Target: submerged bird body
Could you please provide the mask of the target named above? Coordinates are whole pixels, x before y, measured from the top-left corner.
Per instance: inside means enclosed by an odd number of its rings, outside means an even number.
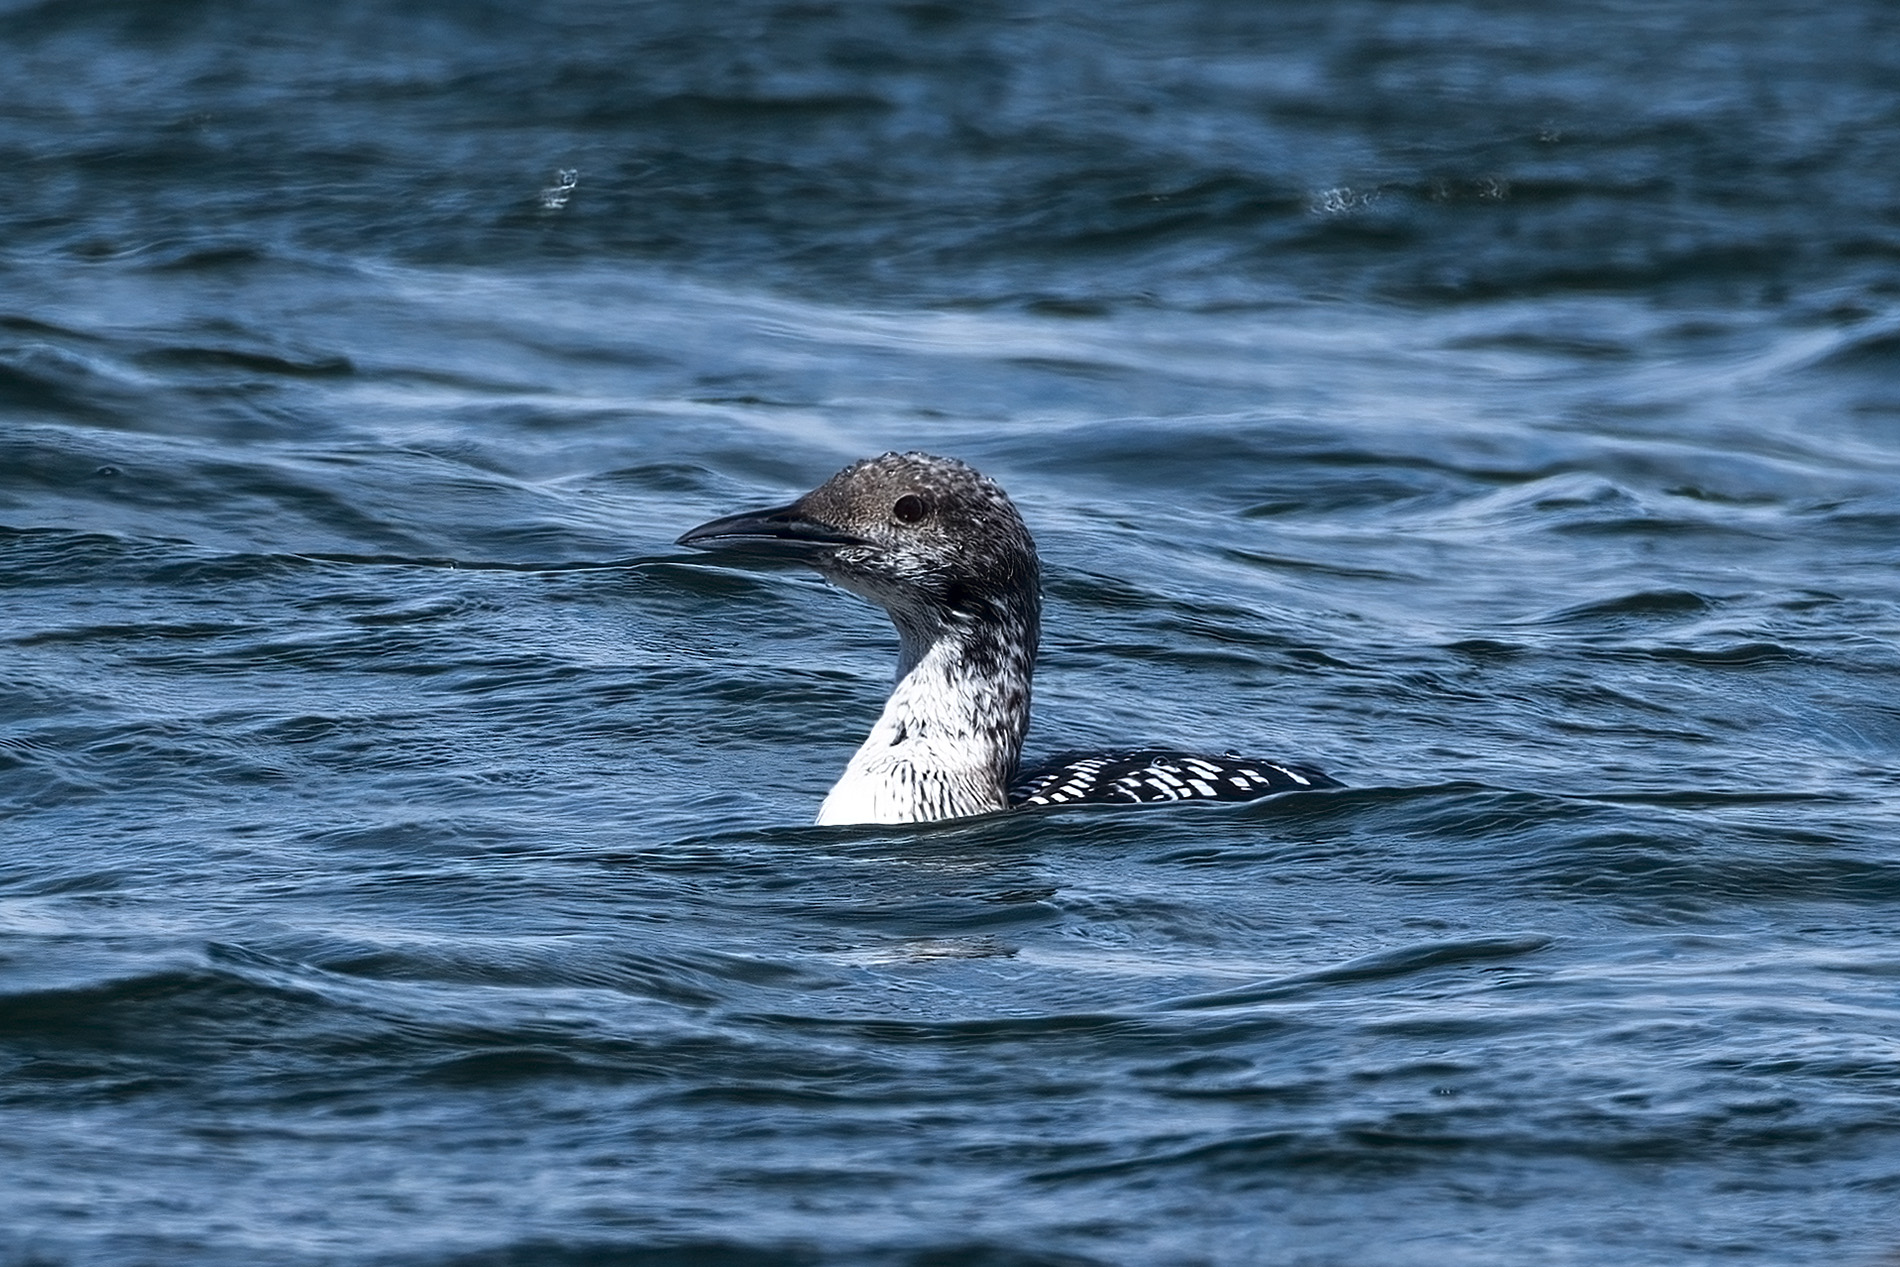
[[[969,816],[1013,807],[1089,801],[1247,800],[1285,790],[1339,786],[1334,780],[1305,767],[1151,749],[1060,756],[1028,772],[1019,772],[1040,629],[1039,567],[1034,542],[1010,499],[995,482],[959,461],[920,453],[890,454],[857,462],[788,506],[730,516],[699,526],[679,538],[682,545],[793,558],[886,611],[900,635],[897,681],[875,726],[819,809],[819,824],[918,822]]]

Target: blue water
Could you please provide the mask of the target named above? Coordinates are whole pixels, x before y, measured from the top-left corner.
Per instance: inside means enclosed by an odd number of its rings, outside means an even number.
[[[1900,12],[1885,4],[1351,3],[702,4],[9,0],[0,11],[0,972],[0,1263],[47,1264],[989,1264],[1881,1264],[1900,1254]],[[670,544],[689,525],[795,495],[854,458],[895,447],[954,453],[1009,487],[1043,547],[1047,616],[1030,753],[1133,741],[1313,761],[1351,787],[1252,804],[1075,809],[902,829],[805,826],[879,707],[896,651],[879,614],[797,572],[737,570]]]

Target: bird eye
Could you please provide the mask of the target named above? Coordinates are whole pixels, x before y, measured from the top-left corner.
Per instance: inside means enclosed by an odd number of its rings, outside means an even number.
[[[897,499],[892,508],[892,514],[900,523],[913,524],[924,518],[929,513],[929,505],[923,498],[913,494],[907,494]]]

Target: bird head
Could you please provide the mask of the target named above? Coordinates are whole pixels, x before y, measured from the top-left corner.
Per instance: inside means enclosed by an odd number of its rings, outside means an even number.
[[[888,453],[852,464],[789,505],[727,516],[698,526],[679,538],[679,545],[793,559],[812,567],[832,582],[884,608],[905,637],[936,637],[947,625],[1020,616],[1035,621],[1038,568],[1034,542],[1012,502],[997,483],[959,460],[915,452]]]

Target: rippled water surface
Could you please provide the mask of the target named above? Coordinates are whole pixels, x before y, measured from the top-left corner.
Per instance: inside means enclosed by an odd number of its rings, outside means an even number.
[[[1888,4],[1385,3],[431,4],[0,2],[0,646],[0,1262],[11,1264],[1527,1264],[1894,1263],[1900,1233],[1900,20]],[[1047,614],[1031,751],[1149,741],[1314,761],[1351,787],[1246,805],[1068,809],[898,830],[806,826],[888,689],[895,640],[877,613],[797,572],[735,570],[670,543],[713,514],[784,500],[855,457],[895,447],[961,455],[1012,490],[1043,547]]]

